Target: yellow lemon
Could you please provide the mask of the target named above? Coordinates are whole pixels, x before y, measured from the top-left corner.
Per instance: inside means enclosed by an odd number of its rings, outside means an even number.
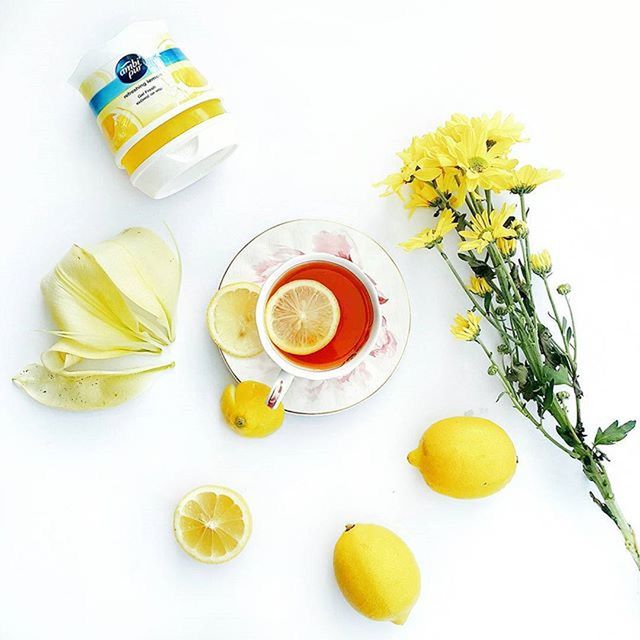
[[[374,620],[390,621],[396,624],[404,624],[420,593],[420,571],[412,552],[402,539],[385,527],[373,524],[356,524],[347,526],[335,545],[333,561],[335,575],[339,587],[346,600],[361,614]]]
[[[204,77],[198,70],[191,66],[185,66],[172,72],[172,76],[177,82],[181,82],[186,85],[192,87],[202,87],[207,85],[207,81]]]
[[[134,114],[127,110],[123,109],[115,109],[102,119],[101,126],[103,132],[109,141],[113,149],[117,150],[128,140],[137,133],[142,126],[141,122]]]
[[[490,420],[474,417],[452,417],[437,422],[427,429],[423,435],[418,447],[408,455],[408,461],[420,470],[427,484],[438,493],[457,498],[476,498],[488,496],[502,489],[510,480],[515,472],[517,461],[516,451],[511,440],[505,431]]]
[[[226,487],[207,485],[195,489],[184,496],[177,506],[174,516],[174,530],[177,541],[184,550],[195,559],[205,563],[218,564],[234,559],[245,546],[251,534],[252,524],[250,512],[245,500],[236,492]]]
[[[328,344],[336,334],[340,319],[340,306],[333,292],[324,285],[314,280],[295,280],[284,285],[277,290],[268,301],[265,313],[267,331],[270,339],[280,349],[288,353],[298,355],[306,355],[317,352]]]
[[[263,349],[258,334],[255,313],[260,287],[254,283],[240,282],[224,286],[214,295],[207,308],[206,317],[210,336],[219,348],[226,353],[238,357],[251,357],[261,353]]]
[[[270,391],[267,385],[253,381],[244,381],[236,386],[232,384],[226,387],[221,398],[221,407],[225,420],[234,431],[240,435],[247,437],[265,437],[277,430],[282,425],[284,418],[284,408],[282,404],[273,410],[265,404]]]

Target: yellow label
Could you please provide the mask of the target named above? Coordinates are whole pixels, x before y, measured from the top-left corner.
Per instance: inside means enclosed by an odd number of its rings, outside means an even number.
[[[155,137],[159,139],[166,139],[168,133],[178,135],[186,130],[175,122],[178,116],[200,104],[216,101],[218,107],[198,112],[201,118],[206,112],[215,115],[223,112],[218,96],[210,88],[207,81],[166,34],[156,37],[157,45],[146,51],[126,52],[95,71],[82,81],[79,89],[96,116],[98,124],[119,164],[124,156],[153,130],[173,120],[173,126],[164,127],[165,134]],[[182,119],[186,125],[195,126],[194,117]]]

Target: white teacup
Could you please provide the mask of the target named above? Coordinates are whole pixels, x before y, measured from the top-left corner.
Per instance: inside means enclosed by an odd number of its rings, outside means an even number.
[[[356,368],[372,350],[377,340],[381,325],[381,315],[378,294],[372,281],[360,268],[350,261],[325,253],[310,253],[287,260],[276,269],[263,284],[258,298],[256,310],[256,319],[259,337],[265,352],[275,364],[280,367],[280,372],[267,399],[267,405],[273,409],[279,405],[295,377],[313,380],[326,380],[344,376]],[[283,276],[293,268],[309,262],[325,262],[341,266],[355,275],[365,288],[370,298],[373,314],[369,337],[356,354],[341,366],[330,369],[318,369],[308,368],[294,363],[283,356],[270,340],[265,324],[265,310],[274,286]],[[342,309],[341,313],[348,313],[348,310]]]

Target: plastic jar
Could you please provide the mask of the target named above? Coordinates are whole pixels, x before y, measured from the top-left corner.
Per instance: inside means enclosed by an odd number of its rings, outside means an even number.
[[[216,164],[233,152],[237,145],[232,121],[224,109],[220,97],[169,36],[166,23],[161,20],[132,23],[101,47],[89,51],[81,60],[69,81],[87,100],[112,151],[117,166],[126,170],[133,185],[153,198],[162,198],[177,192],[208,174]]]

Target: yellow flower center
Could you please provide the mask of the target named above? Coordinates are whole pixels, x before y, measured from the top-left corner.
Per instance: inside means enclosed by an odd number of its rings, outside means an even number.
[[[480,157],[472,157],[469,161],[469,166],[471,170],[477,173],[482,173],[488,166],[488,162],[484,158]]]
[[[491,242],[493,239],[493,235],[491,231],[492,230],[484,230],[480,235],[480,239],[481,239],[487,242]]]

